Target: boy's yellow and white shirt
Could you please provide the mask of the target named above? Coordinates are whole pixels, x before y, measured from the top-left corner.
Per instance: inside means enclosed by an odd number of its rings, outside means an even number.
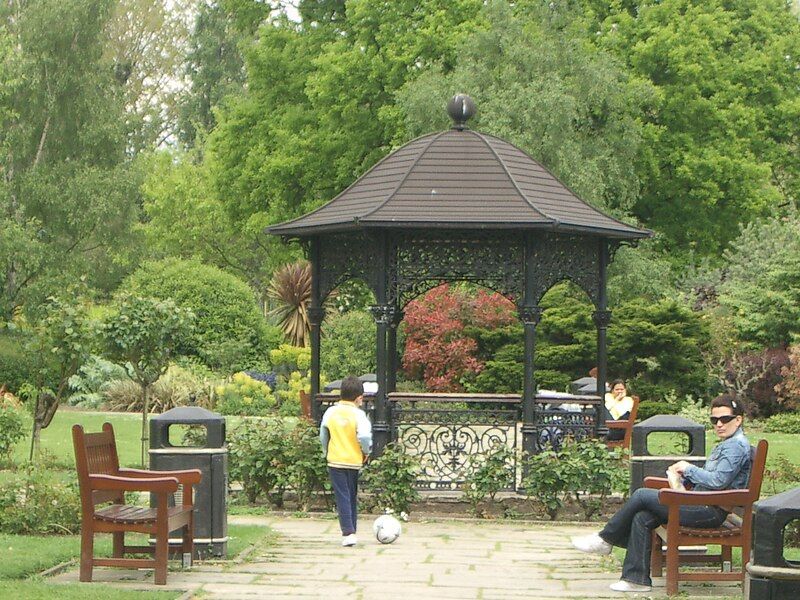
[[[364,411],[356,406],[354,402],[341,400],[336,404],[328,408],[323,416],[320,427],[320,439],[324,456],[326,456],[328,466],[340,468],[360,469],[366,456],[371,452],[372,444],[372,437],[371,424]]]

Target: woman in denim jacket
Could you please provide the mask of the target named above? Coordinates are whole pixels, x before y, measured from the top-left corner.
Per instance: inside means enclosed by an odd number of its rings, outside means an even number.
[[[645,592],[651,590],[650,563],[652,530],[667,522],[668,507],[659,503],[657,489],[641,488],[635,491],[619,511],[613,516],[599,533],[571,539],[573,544],[580,551],[608,555],[614,545],[627,549],[620,581],[611,585],[611,590],[625,592]],[[702,468],[681,460],[668,468],[685,482],[691,485],[693,490],[704,491],[746,488],[751,468],[751,447],[742,430],[743,406],[732,394],[724,394],[711,402],[711,419],[716,435],[722,440],[714,449]],[[727,516],[727,512],[715,506],[680,506],[680,524],[687,527],[714,528],[720,526]]]

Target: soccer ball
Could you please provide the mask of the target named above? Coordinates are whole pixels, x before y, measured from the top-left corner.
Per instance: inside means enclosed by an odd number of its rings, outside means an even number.
[[[400,536],[401,530],[401,523],[393,515],[385,514],[375,519],[373,526],[373,530],[378,541],[383,544],[391,544]]]

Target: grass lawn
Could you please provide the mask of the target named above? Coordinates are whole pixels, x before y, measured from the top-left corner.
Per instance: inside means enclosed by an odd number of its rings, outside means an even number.
[[[75,424],[81,424],[87,432],[101,431],[103,423],[110,422],[114,428],[120,464],[126,467],[139,467],[141,462],[141,414],[132,413],[85,411],[61,407],[56,413],[49,427],[41,432],[41,450],[45,454],[48,467],[74,469],[74,456],[71,427]],[[17,465],[27,462],[30,444],[30,435],[17,445],[12,458]],[[228,424],[228,431],[240,421],[238,417],[226,417]]]
[[[34,575],[56,565],[79,557],[80,549],[80,536],[23,536],[0,534],[0,547],[4,552],[5,558],[0,563],[0,580],[21,579]],[[267,546],[275,542],[275,533],[266,526],[252,525],[233,525],[229,526],[228,557],[234,557],[251,545]],[[111,536],[100,534],[95,537],[96,556],[111,556]],[[126,538],[127,543],[146,544],[146,538],[142,534],[136,542],[136,534],[129,534]]]
[[[0,581],[0,598],[34,600],[51,600],[55,598],[62,600],[107,600],[112,597],[116,600],[170,600],[182,596],[184,592],[170,591],[142,591],[124,590],[103,585],[89,584],[55,584],[38,581]]]

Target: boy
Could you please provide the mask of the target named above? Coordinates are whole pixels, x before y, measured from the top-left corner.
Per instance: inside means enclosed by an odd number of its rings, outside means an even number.
[[[320,427],[320,437],[323,453],[327,460],[329,474],[335,496],[342,536],[342,545],[348,547],[357,544],[356,530],[357,526],[357,495],[359,471],[371,451],[372,445],[371,425],[365,413],[360,407],[363,400],[363,384],[357,377],[349,376],[342,380],[340,395],[341,400],[326,410],[323,416]]]

